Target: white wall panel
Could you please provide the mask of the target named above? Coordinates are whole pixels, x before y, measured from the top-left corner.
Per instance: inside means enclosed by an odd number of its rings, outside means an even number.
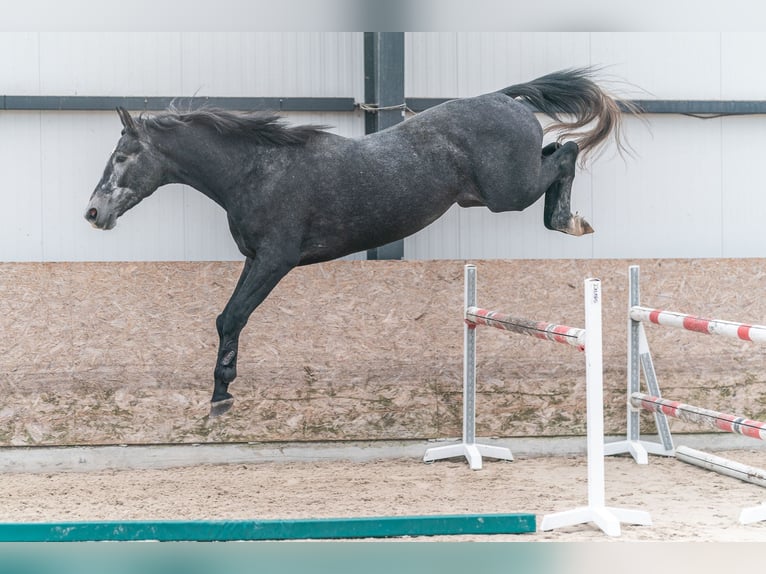
[[[721,37],[719,33],[608,33],[591,33],[591,64],[605,66],[605,72],[619,80],[637,86],[635,98],[684,99],[717,99],[721,97]]]
[[[361,101],[364,89],[362,39],[360,34],[340,33],[186,33],[182,35],[183,95],[220,96],[241,96],[245,95],[311,97],[356,97]]]
[[[39,39],[40,46],[39,69],[39,95],[162,96],[186,95],[178,92],[181,85],[181,70],[179,65],[182,58],[179,33],[41,33]]]
[[[4,34],[0,35],[0,48],[13,57],[0,59],[0,71],[12,80],[3,82],[1,92],[7,94],[120,96],[127,95],[164,96],[258,96],[355,97],[361,101],[364,87],[362,41],[359,33],[79,33]]]
[[[26,33],[4,32],[0,34],[0,94],[11,94],[15,93],[30,94],[37,94],[39,90],[40,73],[39,66],[39,35],[35,33]]]
[[[480,33],[435,32],[431,33],[412,33],[406,35],[406,96],[411,97],[468,97],[497,90],[514,84],[531,80],[554,70],[587,64],[589,60],[590,35],[586,33]]]
[[[634,120],[628,127],[630,142],[635,150],[635,158],[623,160],[618,157],[603,158],[595,163],[593,169],[594,201],[594,224],[598,237],[594,237],[594,256],[598,258],[625,257],[690,257],[721,257],[721,162],[720,119],[704,120],[686,117],[654,115],[649,118],[649,129]]]
[[[722,99],[728,99],[761,100],[766,98],[766,74],[762,73],[762,57],[766,50],[766,36],[762,33],[739,33],[723,32],[721,39]]]
[[[435,98],[452,97],[457,97],[458,91],[458,70],[457,65],[458,33],[412,33],[405,35],[405,88],[407,97],[431,97]]]
[[[38,261],[42,258],[43,226],[41,215],[43,200],[41,178],[41,168],[40,117],[39,113],[29,113],[6,114],[0,113],[0,260],[13,261]]]
[[[735,117],[722,119],[723,150],[722,199],[720,208],[722,215],[722,257],[766,257],[766,243],[761,239],[766,215],[766,186],[760,173],[766,151],[764,144],[764,135],[766,131],[766,117]]]
[[[555,70],[588,64],[589,35],[582,33],[540,33],[507,33],[501,34],[461,33],[458,38],[459,97],[464,97],[493,91],[514,84],[528,81]]]

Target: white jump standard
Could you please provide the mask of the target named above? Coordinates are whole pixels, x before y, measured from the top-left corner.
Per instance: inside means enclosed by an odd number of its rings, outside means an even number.
[[[540,525],[541,531],[591,522],[595,523],[603,532],[610,536],[620,536],[621,532],[620,524],[652,525],[650,514],[644,511],[607,507],[605,501],[604,455],[602,324],[601,301],[601,282],[597,279],[586,279],[584,283],[585,287],[585,319],[584,348],[586,361],[587,473],[588,506],[544,516]]]

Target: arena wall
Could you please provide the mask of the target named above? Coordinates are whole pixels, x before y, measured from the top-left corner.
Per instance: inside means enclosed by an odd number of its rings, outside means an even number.
[[[222,441],[280,441],[426,439],[459,436],[461,427],[462,289],[464,260],[387,262],[339,261],[293,270],[252,317],[242,336],[238,378],[231,387],[237,402],[229,414],[210,420],[208,411],[217,341],[214,323],[238,277],[238,262],[190,263],[7,263],[0,265],[0,329],[4,341],[0,373],[0,445],[191,443]],[[607,433],[624,433],[626,351],[627,267],[631,262],[642,265],[642,299],[646,304],[716,318],[766,324],[765,260],[759,259],[660,260],[561,260],[477,261],[479,305],[576,326],[583,325],[582,280],[590,276],[602,278],[604,294],[605,417]],[[583,355],[571,348],[485,328],[478,334],[478,437],[583,435],[585,423]],[[766,385],[761,350],[754,344],[648,327],[648,338],[665,396],[762,419],[766,414]]]

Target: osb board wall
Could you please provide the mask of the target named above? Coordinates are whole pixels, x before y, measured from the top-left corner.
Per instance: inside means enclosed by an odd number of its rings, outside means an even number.
[[[461,433],[463,261],[355,262],[329,262],[292,271],[254,314],[242,337],[238,378],[231,388],[237,402],[230,413],[214,420],[207,417],[217,345],[215,322],[239,275],[239,263],[81,263],[0,265],[0,332],[2,336],[0,412],[0,445],[152,443],[228,441],[358,440],[454,437]],[[585,430],[584,359],[574,348],[485,328],[478,331],[478,436],[581,435]],[[584,327],[582,280],[591,276],[602,278],[604,309],[605,423],[607,433],[625,432],[627,268],[630,262],[621,260],[527,261],[478,261],[478,304],[533,319]],[[723,411],[766,417],[766,383],[763,346],[648,325],[649,340],[664,396]],[[640,260],[644,305],[726,319],[766,324],[766,260]],[[701,430],[673,421],[672,430]],[[652,431],[650,414],[644,415],[646,431]]]

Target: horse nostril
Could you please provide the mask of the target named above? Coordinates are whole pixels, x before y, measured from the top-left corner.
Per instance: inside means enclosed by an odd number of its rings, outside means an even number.
[[[87,211],[86,215],[86,219],[90,221],[95,221],[98,215],[98,211],[94,206]]]

